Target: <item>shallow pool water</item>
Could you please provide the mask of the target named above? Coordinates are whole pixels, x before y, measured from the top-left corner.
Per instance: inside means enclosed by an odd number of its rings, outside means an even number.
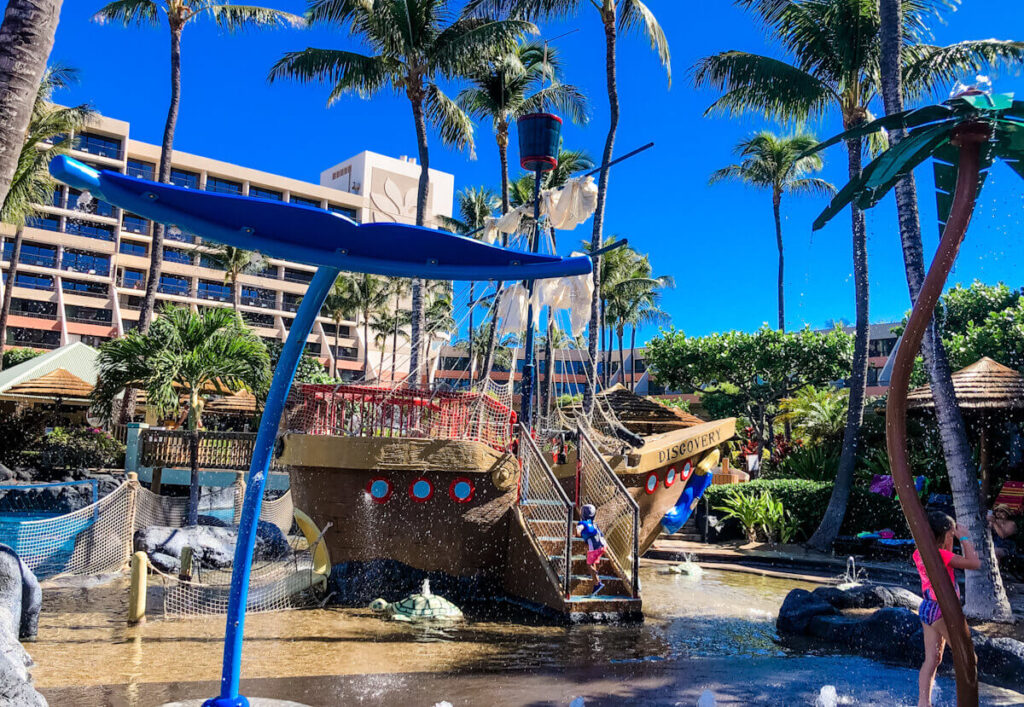
[[[664,566],[648,565],[641,570],[646,619],[641,625],[528,626],[494,621],[472,621],[444,628],[383,621],[367,609],[327,609],[251,615],[247,624],[243,690],[253,695],[295,699],[311,705],[375,704],[432,705],[445,699],[455,705],[567,705],[575,695],[587,696],[587,704],[694,704],[703,689],[712,689],[721,704],[810,704],[824,683],[836,684],[841,696],[860,692],[856,704],[908,704],[917,673],[854,658],[791,656],[775,642],[774,618],[787,592],[795,587],[813,588],[813,584],[735,572],[707,570],[700,579],[664,573]],[[110,585],[47,591],[38,642],[30,648],[36,662],[35,681],[54,705],[153,705],[173,699],[208,697],[217,692],[224,619],[154,620],[136,628],[124,625],[128,589],[122,579]],[[989,704],[1016,704],[991,692]],[[949,680],[939,686],[952,696]]]

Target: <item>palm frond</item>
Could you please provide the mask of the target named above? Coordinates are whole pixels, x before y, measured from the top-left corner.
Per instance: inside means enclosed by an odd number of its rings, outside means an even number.
[[[904,87],[908,100],[921,100],[940,90],[947,89],[959,78],[1002,66],[1019,66],[1024,60],[1024,42],[989,39],[959,42],[945,47],[919,44],[905,50]]]
[[[92,21],[99,23],[116,22],[126,26],[135,25],[159,24],[159,6],[152,0],[116,0],[103,7],[92,16]]]
[[[657,52],[660,60],[666,71],[669,86],[671,87],[672,78],[670,49],[667,38],[656,17],[641,0],[622,0],[618,22],[619,30],[626,32],[633,32],[646,36],[650,42],[651,48]]]
[[[469,152],[470,159],[476,158],[473,134],[474,128],[472,121],[466,113],[435,84],[431,83],[428,87],[425,102],[427,120],[437,131],[443,143]]]
[[[286,12],[273,9],[255,6],[228,4],[221,4],[208,6],[208,10],[219,27],[227,31],[232,32],[255,27],[286,26],[298,28],[306,26],[306,19],[301,16]]]
[[[587,99],[582,90],[573,85],[556,83],[539,90],[533,94],[524,98],[517,111],[517,116],[535,112],[553,109],[568,117],[572,122],[581,125],[585,124],[589,121]]]
[[[832,196],[836,194],[837,190],[835,186],[826,180],[821,178],[802,178],[790,182],[789,187],[791,192],[799,194],[808,194],[816,196]]]
[[[396,80],[403,68],[399,62],[393,58],[380,56],[369,56],[342,50],[308,48],[301,51],[287,53],[273,65],[267,79],[272,82],[286,77],[303,83],[318,82],[332,84],[329,103],[335,102],[340,96],[349,91],[354,91],[365,98]]]
[[[502,20],[463,17],[445,28],[437,37],[432,46],[429,58],[432,68],[445,77],[463,76],[471,67],[478,66],[483,62],[514,51],[518,38],[526,35],[539,33],[537,27],[529,21],[512,19]]]
[[[700,59],[690,70],[693,83],[698,87],[711,87],[725,93],[705,111],[705,115],[720,113],[735,115],[753,111],[783,121],[802,121],[821,112],[834,101],[838,100],[838,94],[829,86],[814,76],[779,59],[738,51],[728,51]]]

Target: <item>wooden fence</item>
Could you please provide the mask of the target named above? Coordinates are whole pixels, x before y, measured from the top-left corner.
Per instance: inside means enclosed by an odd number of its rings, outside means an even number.
[[[198,467],[204,469],[249,470],[256,437],[256,433],[221,432],[199,431]],[[142,449],[140,463],[144,467],[175,468],[188,468],[190,464],[189,448],[191,432],[184,430],[162,430],[146,429],[141,432]]]

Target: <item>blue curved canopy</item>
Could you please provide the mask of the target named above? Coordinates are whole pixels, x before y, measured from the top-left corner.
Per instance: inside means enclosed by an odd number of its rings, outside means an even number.
[[[274,257],[350,271],[402,277],[453,280],[530,280],[579,275],[592,272],[590,257],[561,258],[506,249],[445,232],[405,224],[389,223],[358,224],[343,216],[309,206],[242,196],[206,192],[142,179],[107,170],[98,171],[68,156],[58,156],[50,162],[50,172],[56,179],[138,215],[208,239]]]

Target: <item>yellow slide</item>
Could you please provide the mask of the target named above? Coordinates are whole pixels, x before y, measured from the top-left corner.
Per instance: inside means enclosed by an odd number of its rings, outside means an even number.
[[[332,567],[326,544],[320,537],[320,531],[314,521],[306,514],[297,508],[294,508],[294,517],[297,525],[305,537],[310,548],[313,548],[313,571],[322,577],[325,584]]]

